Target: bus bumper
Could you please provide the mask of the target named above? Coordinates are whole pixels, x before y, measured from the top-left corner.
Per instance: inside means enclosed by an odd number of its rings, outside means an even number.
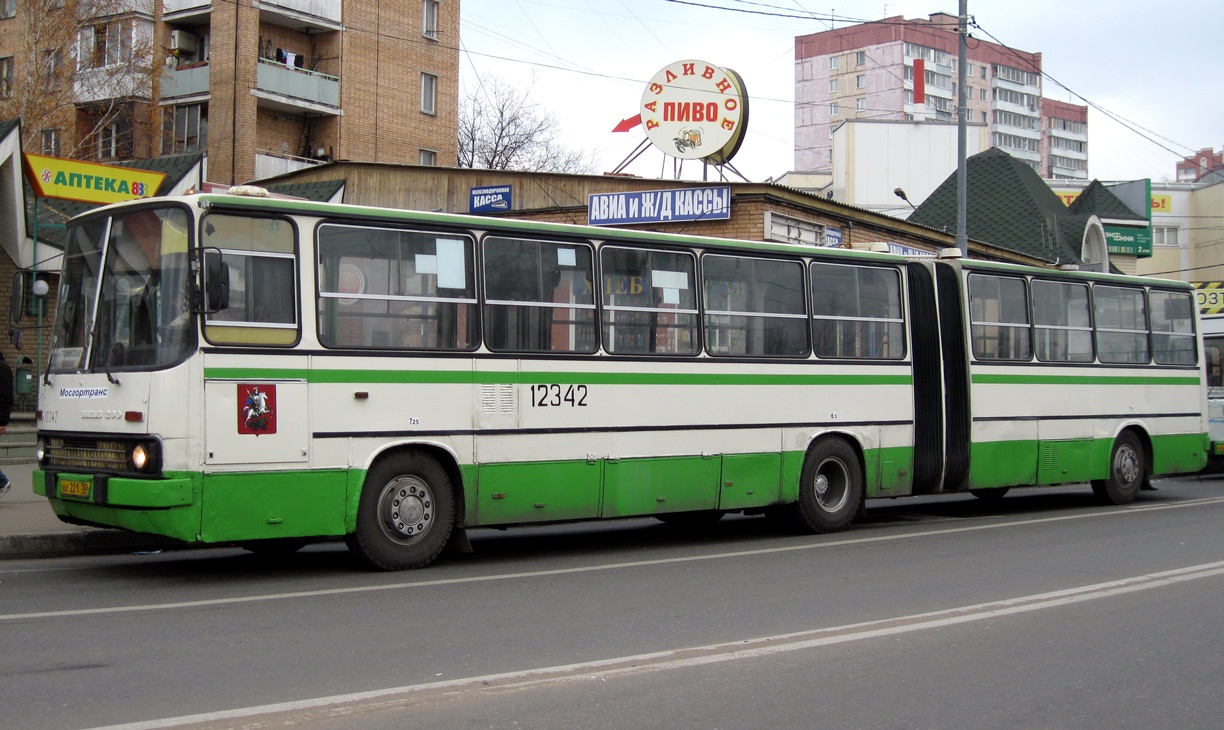
[[[74,524],[123,529],[144,533],[160,535],[188,542],[198,541],[200,521],[194,482],[189,476],[154,479],[139,479],[36,469],[31,478],[34,493],[47,497],[52,508],[61,520]]]

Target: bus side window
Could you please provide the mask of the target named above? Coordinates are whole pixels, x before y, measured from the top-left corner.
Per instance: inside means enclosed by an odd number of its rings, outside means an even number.
[[[1026,280],[1021,278],[974,274],[969,277],[971,336],[974,357],[983,360],[1031,360],[1032,353]]]
[[[815,262],[811,265],[812,309],[812,324],[815,354],[822,358],[850,358],[899,359],[905,356],[904,323],[901,312],[900,278],[896,269]]]
[[[1093,358],[1092,331],[1089,309],[1089,293],[1087,284],[1047,281],[1035,279],[1031,282],[1036,340],[1035,348],[1037,359],[1044,362],[1091,362]]]
[[[1197,357],[1193,315],[1195,303],[1191,295],[1188,293],[1151,290],[1149,296],[1151,307],[1151,324],[1153,353],[1155,362],[1159,364],[1178,364],[1191,365],[1196,363]]]
[[[1098,357],[1104,363],[1142,364],[1150,361],[1146,300],[1144,290],[1137,288],[1110,286],[1097,284],[1092,287]]]
[[[486,346],[496,351],[554,352],[594,352],[597,347],[591,246],[582,244],[490,237],[484,240]]]

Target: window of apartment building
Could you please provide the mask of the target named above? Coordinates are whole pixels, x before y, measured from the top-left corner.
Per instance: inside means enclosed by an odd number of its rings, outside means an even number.
[[[421,149],[419,153],[419,164],[426,166],[437,166],[437,152],[433,150]]]
[[[438,40],[438,26],[439,0],[423,0],[422,5],[422,9],[423,25],[422,34],[426,37],[434,40]]]
[[[856,101],[856,111],[862,112],[866,111],[866,98],[857,98]]]
[[[839,89],[839,79],[833,78],[829,80],[829,93],[837,93]]]
[[[42,63],[41,67],[43,80],[46,85],[50,87],[58,87],[60,83],[60,78],[63,66],[62,61],[62,50],[58,49],[46,50],[42,51]]]
[[[987,101],[987,88],[979,88],[979,100],[983,101]]]
[[[866,55],[865,51],[857,51],[856,54],[856,65],[861,66],[866,64]]]
[[[866,78],[865,74],[861,74],[856,76],[856,88],[861,89],[866,88]]]
[[[1039,142],[1038,140],[1000,132],[993,133],[993,144],[1000,147],[1033,152],[1039,152]]]
[[[51,156],[60,156],[60,142],[58,130],[54,129],[45,129],[40,131],[40,154]]]
[[[16,0],[0,0],[0,19],[11,18],[15,17]]]
[[[907,64],[904,68],[904,80],[908,81],[912,81],[914,78],[914,71],[913,66]]]
[[[121,64],[132,59],[132,39],[133,27],[129,21],[111,21],[81,28],[78,38],[78,68],[96,68]]]
[[[1175,247],[1179,245],[1178,232],[1178,227],[1154,226],[1152,230],[1153,234],[1153,244],[1156,246],[1170,246]]]
[[[987,72],[988,70],[986,65],[982,65],[980,68],[980,75],[983,80],[988,79]]]
[[[998,110],[994,112],[995,116],[995,123],[998,125],[1004,125],[1022,129],[1035,130],[1039,127],[1037,118],[1002,110]]]
[[[838,102],[831,102],[829,105],[829,112],[830,116],[837,116],[839,113],[839,106]]]
[[[164,109],[162,154],[170,154],[202,151],[207,148],[208,104],[187,104]]]
[[[118,124],[114,123],[109,123],[98,130],[96,137],[97,142],[96,147],[96,159],[111,159],[119,156],[119,133]]]
[[[436,114],[436,98],[437,76],[426,73],[421,73],[421,112],[428,114]]]
[[[829,61],[829,67],[831,70],[835,70],[839,68],[839,64],[840,58],[837,56],[830,56]]]
[[[0,58],[0,98],[7,98],[11,97],[13,88],[13,56]]]

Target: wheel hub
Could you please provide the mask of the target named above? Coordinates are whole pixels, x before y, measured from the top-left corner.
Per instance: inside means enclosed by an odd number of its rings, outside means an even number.
[[[406,476],[395,479],[385,487],[380,499],[379,508],[380,521],[384,534],[397,542],[404,543],[414,542],[422,538],[432,525],[433,517],[433,497],[426,483],[416,477]]]

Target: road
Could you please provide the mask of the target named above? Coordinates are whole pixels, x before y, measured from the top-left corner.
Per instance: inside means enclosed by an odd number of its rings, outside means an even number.
[[[0,710],[6,728],[164,727],[453,728],[739,728],[752,725],[775,728],[1215,728],[1224,714],[1224,601],[1224,480],[1167,479],[1127,508],[1096,506],[1087,487],[1015,491],[994,505],[964,495],[870,502],[867,520],[845,533],[821,536],[781,535],[761,518],[729,518],[699,533],[687,533],[647,520],[472,534],[475,554],[449,556],[424,571],[386,575],[358,570],[342,546],[319,545],[277,562],[229,549],[0,563]]]

